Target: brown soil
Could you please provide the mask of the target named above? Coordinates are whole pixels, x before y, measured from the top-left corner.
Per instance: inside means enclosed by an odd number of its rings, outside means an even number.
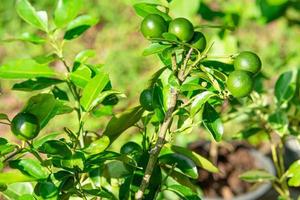
[[[239,175],[244,172],[253,169],[257,168],[257,164],[254,158],[249,151],[250,147],[244,144],[238,143],[232,143],[228,144],[218,145],[218,154],[215,160],[216,165],[219,169],[220,173],[213,174],[199,168],[199,176],[198,183],[200,187],[204,192],[204,196],[212,198],[221,197],[225,199],[232,199],[232,197],[238,195],[243,194],[251,190],[252,185],[243,181],[239,180]],[[190,149],[191,149],[203,156],[207,158],[211,157],[209,156],[210,143],[199,143],[190,145]]]

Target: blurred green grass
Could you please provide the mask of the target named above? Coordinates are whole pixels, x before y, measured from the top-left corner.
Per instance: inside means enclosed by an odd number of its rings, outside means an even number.
[[[249,50],[257,52],[263,62],[263,74],[271,79],[267,83],[267,91],[272,92],[272,85],[280,72],[300,67],[300,26],[296,23],[292,23],[294,19],[299,19],[299,8],[294,6],[284,7],[284,13],[280,12],[273,14],[267,13],[271,10],[262,11],[261,2],[266,0],[251,1],[245,0],[238,1],[234,0],[188,0],[174,0],[172,16],[186,16],[196,24],[221,24],[234,25],[238,27],[234,32],[215,29],[203,29],[210,43],[214,42],[212,53],[218,55],[222,55],[226,53],[235,53],[240,50]],[[105,68],[109,72],[114,88],[126,94],[128,98],[123,100],[115,109],[118,111],[137,104],[139,93],[146,85],[147,81],[153,72],[157,70],[161,65],[155,56],[143,57],[142,52],[148,43],[139,32],[140,17],[135,14],[131,4],[139,0],[87,0],[81,13],[89,13],[100,18],[99,24],[86,32],[83,37],[67,43],[65,49],[66,58],[69,63],[79,51],[88,48],[95,49],[97,53],[94,63],[105,63]],[[19,32],[32,31],[31,27],[22,22],[15,12],[13,0],[2,0],[0,4],[0,35],[1,39],[14,37]],[[23,92],[11,91],[12,81],[1,80],[0,112],[4,112],[12,116],[18,111],[30,95]],[[0,47],[0,64],[9,59],[39,55],[49,49],[30,44],[15,42],[13,43],[2,43]],[[44,132],[50,132],[66,124],[71,127],[76,128],[75,115],[73,119],[60,116],[53,120]],[[30,1],[39,9],[44,9],[50,14],[55,6],[55,1],[42,1],[34,0]],[[99,119],[93,118],[89,120],[89,128],[101,131],[109,119]],[[6,126],[0,125],[0,135],[7,135],[9,131]],[[189,140],[198,139],[200,131],[196,130]],[[128,136],[123,136],[123,140],[128,140]]]

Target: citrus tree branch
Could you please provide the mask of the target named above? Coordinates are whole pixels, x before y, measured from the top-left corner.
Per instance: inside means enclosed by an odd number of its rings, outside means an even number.
[[[154,147],[150,152],[150,156],[149,159],[141,185],[135,197],[136,200],[140,200],[144,197],[144,193],[149,184],[152,173],[156,163],[160,152],[165,142],[165,139],[167,131],[171,124],[172,120],[172,115],[175,108],[178,97],[178,91],[171,87],[170,92],[171,96],[168,109],[164,119],[164,121],[160,128],[157,141]]]
[[[139,189],[135,196],[135,200],[139,200],[143,199],[144,193],[149,184],[152,173],[155,166],[160,152],[165,143],[165,138],[172,121],[172,116],[176,106],[176,103],[178,99],[179,91],[174,88],[170,88],[170,100],[169,102],[167,111],[163,122],[160,128],[157,141],[154,147],[150,150],[150,155],[146,169]],[[171,63],[173,64],[172,68],[175,69],[177,68],[176,63],[176,62]],[[174,58],[174,55],[171,56]]]

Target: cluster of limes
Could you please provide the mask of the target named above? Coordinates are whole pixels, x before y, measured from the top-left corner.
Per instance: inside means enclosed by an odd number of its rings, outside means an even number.
[[[261,69],[262,64],[260,59],[255,53],[247,51],[244,51],[239,54],[234,60],[234,68],[235,70],[229,74],[227,81],[227,87],[231,94],[235,97],[239,98],[244,97],[250,94],[253,88],[254,83],[253,78],[254,75],[258,73]]]
[[[204,50],[206,46],[206,39],[204,35],[200,32],[195,31],[193,25],[188,19],[184,18],[178,18],[171,20],[173,21],[168,22],[161,16],[157,14],[148,14],[143,20],[141,24],[141,31],[144,36],[149,39],[157,38],[161,38],[163,34],[167,32],[172,34],[176,36],[180,41],[191,44],[194,48],[196,48],[200,51]]]
[[[206,48],[206,39],[204,35],[200,32],[195,31],[192,23],[188,19],[184,18],[176,18],[171,21],[167,21],[161,16],[157,14],[148,14],[143,20],[141,24],[141,31],[144,36],[148,39],[158,39],[162,38],[164,33],[169,33],[177,37],[181,41],[189,44],[201,52]],[[227,87],[230,92],[233,96],[238,98],[243,97],[249,95],[253,88],[253,76],[259,72],[261,68],[261,60],[254,52],[244,51],[239,54],[234,60],[234,71],[230,73],[227,82]],[[140,104],[144,109],[150,111],[154,111],[155,105],[153,94],[153,90],[151,88],[143,91],[140,96]]]

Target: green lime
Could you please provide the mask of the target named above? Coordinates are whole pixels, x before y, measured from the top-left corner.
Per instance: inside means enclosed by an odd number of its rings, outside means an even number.
[[[167,32],[167,24],[165,20],[160,15],[156,14],[151,14],[147,16],[146,16],[142,22],[141,25],[141,31],[145,38],[159,38],[165,32]]]
[[[28,113],[18,113],[13,119],[11,123],[11,129],[14,135],[21,140],[30,140],[36,137],[38,134],[40,130],[40,127],[39,122],[36,116],[32,114]]]
[[[193,38],[194,34],[194,29],[193,25],[190,21],[185,18],[177,18],[170,22],[169,27],[169,33],[171,33],[175,35],[179,39],[184,42],[188,42],[189,41]]]
[[[262,64],[260,59],[255,53],[248,51],[243,51],[245,52],[241,52],[234,60],[234,66],[235,70],[242,70],[250,72],[254,74],[255,74],[261,70],[261,66]]]
[[[253,82],[252,78],[247,71],[232,71],[228,77],[227,82],[227,87],[228,89],[234,97],[239,98],[244,97],[250,94],[253,88]]]

